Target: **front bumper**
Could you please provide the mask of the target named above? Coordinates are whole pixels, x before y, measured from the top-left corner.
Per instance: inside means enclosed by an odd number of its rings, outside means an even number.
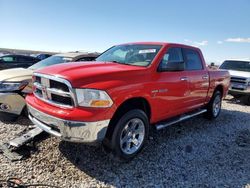
[[[16,93],[0,93],[0,111],[3,112],[9,113],[17,115],[20,115],[22,111],[26,104],[25,99],[20,95]],[[7,107],[9,108],[3,108],[3,106]],[[2,104],[2,109],[1,107]]]
[[[228,93],[232,95],[250,95],[250,88],[246,90],[240,90],[232,89],[230,88]]]
[[[74,121],[66,120],[54,117],[40,111],[36,109],[29,105],[26,106],[28,106],[29,114],[29,118],[36,126],[53,135],[62,139],[63,140],[72,142],[89,143],[93,143],[100,142],[104,139],[110,120],[106,120],[93,122],[86,122]]]

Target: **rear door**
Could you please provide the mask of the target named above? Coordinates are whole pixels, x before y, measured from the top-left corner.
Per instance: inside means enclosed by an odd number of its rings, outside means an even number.
[[[167,51],[159,65],[158,72],[157,88],[160,90],[156,90],[155,96],[157,97],[158,101],[158,105],[160,109],[158,114],[160,118],[164,119],[170,117],[183,113],[186,109],[186,102],[188,98],[189,92],[189,87],[187,77],[185,71],[171,70],[168,68],[170,64],[179,63],[183,63],[184,67],[184,59],[181,48],[171,47]]]
[[[197,50],[185,48],[183,50],[185,61],[185,68],[187,77],[189,84],[189,91],[190,93],[187,101],[188,107],[188,108],[193,109],[198,107],[204,105],[207,96],[207,92],[209,87],[209,75],[207,70],[206,67],[204,67],[201,54]]]

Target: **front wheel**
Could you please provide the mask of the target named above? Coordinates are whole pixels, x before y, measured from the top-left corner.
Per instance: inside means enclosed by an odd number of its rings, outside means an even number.
[[[250,95],[246,96],[243,98],[243,100],[244,104],[249,105],[250,105]]]
[[[132,159],[134,157],[141,151],[145,144],[148,138],[149,126],[149,121],[147,116],[144,111],[137,109],[136,110],[132,110],[123,115],[118,122],[115,127],[112,137],[111,147],[112,153],[114,157],[124,161],[128,161]]]
[[[218,117],[221,111],[222,99],[222,95],[220,91],[215,91],[215,92],[208,105],[207,106],[207,111],[206,116],[210,119],[214,119]]]

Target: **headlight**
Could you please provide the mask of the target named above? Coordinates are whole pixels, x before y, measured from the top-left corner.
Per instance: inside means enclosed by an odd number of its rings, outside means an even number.
[[[77,101],[79,106],[88,107],[99,107],[103,108],[112,106],[113,102],[107,93],[104,91],[92,89],[76,89],[76,91]]]
[[[0,84],[0,92],[4,92],[15,91],[23,90],[22,89],[27,86],[28,82],[3,82],[1,83]]]

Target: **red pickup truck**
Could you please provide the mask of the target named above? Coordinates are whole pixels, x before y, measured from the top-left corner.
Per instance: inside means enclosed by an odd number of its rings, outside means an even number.
[[[42,69],[34,73],[33,79],[34,83],[33,94],[27,96],[26,99],[29,110],[29,118],[36,125],[45,131],[66,141],[88,143],[102,142],[104,148],[119,159],[128,160],[140,152],[148,138],[150,127],[154,127],[158,130],[200,114],[204,113],[210,118],[216,118],[220,114],[222,98],[228,93],[230,77],[228,71],[220,70],[208,70],[201,52],[198,48],[179,44],[150,42],[133,43],[118,45],[109,49],[99,56],[94,63],[85,62],[57,65]]]

